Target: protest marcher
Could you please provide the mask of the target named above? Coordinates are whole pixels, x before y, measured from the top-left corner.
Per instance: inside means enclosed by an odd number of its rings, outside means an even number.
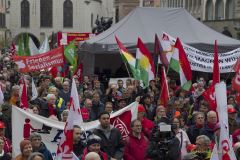
[[[17,160],[28,160],[28,159],[32,152],[32,146],[30,141],[28,140],[23,140],[20,142],[20,146],[21,154],[20,154],[14,159]]]
[[[209,147],[209,146],[211,142],[209,138],[205,135],[201,135],[197,137],[196,140],[196,147],[193,151],[194,155],[195,154],[200,158],[198,159],[205,160],[209,160],[211,156],[211,151]]]
[[[12,145],[10,140],[9,139],[5,137],[5,128],[6,128],[4,123],[0,121],[0,138],[4,141],[4,145],[3,149],[5,153],[11,153],[12,149]]]
[[[60,91],[59,96],[59,97],[63,98],[63,99],[65,103],[66,106],[70,101],[70,83],[68,81],[64,81],[62,85],[63,87],[64,88]]]
[[[200,135],[205,135],[209,137],[210,139],[210,140],[214,141],[214,130],[215,126],[217,123],[217,115],[215,111],[209,111],[207,114],[207,124],[205,124],[205,125],[200,131]]]
[[[180,128],[180,122],[179,118],[174,118],[172,123],[172,127],[174,131],[176,136],[180,142],[180,146],[179,146],[181,150],[181,156],[182,160],[183,158],[187,153],[187,147],[190,143],[191,145],[191,143],[186,132],[181,129]]]
[[[111,125],[110,122],[110,115],[109,113],[104,111],[104,112],[101,113],[99,117],[100,125],[95,129],[93,133],[97,135],[101,138],[101,150],[105,152],[110,156],[118,160],[121,160],[123,157],[124,145],[120,131],[116,128]]]
[[[200,134],[200,130],[203,128],[204,124],[204,120],[205,118],[204,113],[201,112],[195,113],[194,117],[195,123],[195,124],[191,126],[187,129],[187,134],[189,138],[191,143],[194,144],[195,144],[196,140],[196,139]]]
[[[101,160],[107,160],[111,158],[111,157],[104,152],[100,150],[101,146],[101,138],[99,136],[92,134],[94,135],[90,135],[87,140],[87,146],[83,151],[82,158],[79,159],[84,160],[86,156],[89,152],[93,152],[97,153],[100,157]]]
[[[232,135],[235,130],[240,128],[240,126],[237,122],[237,112],[233,106],[232,105],[228,105],[228,110],[227,108],[228,113],[228,117],[229,129],[229,134]]]
[[[42,153],[38,152],[36,152],[32,153],[29,157],[28,160],[47,160]]]
[[[30,136],[30,139],[33,150],[33,152],[39,152],[43,154],[45,158],[45,159],[52,160],[53,160],[51,153],[46,146],[42,141],[42,138],[40,134],[36,133],[32,133]]]
[[[4,142],[2,138],[0,138],[0,160],[10,160],[11,158],[10,154],[9,153],[5,153],[3,148],[4,146]]]
[[[101,160],[99,155],[95,152],[90,152],[85,156],[85,160]]]
[[[127,160],[145,160],[146,158],[146,150],[148,146],[148,141],[147,136],[146,138],[142,132],[142,125],[140,121],[139,120],[135,120],[131,122],[131,127],[132,131],[128,138],[125,141],[124,159]]]
[[[73,151],[76,156],[80,158],[82,156],[84,148],[85,148],[85,142],[84,144],[81,140],[81,129],[78,125],[74,125],[73,132]]]

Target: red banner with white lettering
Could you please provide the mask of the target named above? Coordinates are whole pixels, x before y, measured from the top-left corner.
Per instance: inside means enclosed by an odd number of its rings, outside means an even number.
[[[20,71],[21,72],[28,72],[39,71],[45,69],[51,68],[52,67],[59,66],[63,65],[64,61],[63,51],[64,53],[64,51],[62,46],[59,47],[43,54],[40,54],[32,56],[13,56],[13,59],[16,64],[17,64]]]

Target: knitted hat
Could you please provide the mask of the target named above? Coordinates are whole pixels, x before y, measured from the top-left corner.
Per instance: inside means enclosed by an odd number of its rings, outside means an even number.
[[[145,108],[141,105],[138,105],[138,112],[146,112]]]
[[[28,145],[32,143],[30,141],[25,139],[26,140],[22,140],[20,143],[20,149],[22,153],[24,148],[27,144]]]
[[[102,139],[98,136],[93,134],[94,135],[90,135],[88,138],[87,142],[87,146],[89,146],[93,144],[97,144],[96,143],[100,144],[101,140]]]

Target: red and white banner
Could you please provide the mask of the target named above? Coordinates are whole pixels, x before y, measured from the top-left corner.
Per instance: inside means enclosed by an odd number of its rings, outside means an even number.
[[[32,56],[13,56],[13,59],[16,64],[17,64],[20,71],[21,72],[28,72],[39,71],[45,69],[51,68],[52,67],[59,66],[63,65],[64,59],[63,53],[64,51],[62,46],[57,48],[43,54],[40,54]]]
[[[222,82],[215,85],[216,97],[217,104],[217,108],[220,126],[220,135],[219,144],[218,153],[220,153],[220,160],[236,160],[236,157],[234,151],[232,147],[232,143],[229,136],[229,127],[228,122],[227,103],[227,99],[226,88],[226,84],[223,82]]]
[[[67,45],[72,41],[75,40],[75,45],[79,45],[77,44],[81,41],[89,40],[88,39],[94,36],[94,34],[86,32],[87,33],[78,33],[74,32],[76,33],[70,32],[58,32],[57,34],[57,38],[58,46]]]
[[[44,143],[50,151],[51,152],[53,157],[55,157],[56,156],[57,146],[60,141],[64,128],[65,124],[64,122],[60,122],[52,119],[47,118],[34,114],[33,114],[22,109],[16,107],[12,107],[12,139],[13,153],[13,157],[15,157],[20,153],[20,149],[19,145],[21,141],[25,138],[29,138],[30,134],[33,132],[38,132],[41,136]],[[127,111],[131,111],[131,120],[133,120],[137,118],[137,108],[138,104],[139,103],[135,102],[118,111],[111,114],[111,118],[115,118],[115,120],[113,120],[113,124],[118,128],[125,125],[124,120],[121,115],[125,113],[130,113]],[[87,136],[91,134],[91,130],[95,129],[99,124],[99,120],[95,120],[95,121],[83,123],[84,124],[80,127],[82,128],[86,131],[86,135],[82,133],[82,141],[86,140],[86,136]],[[120,130],[122,134],[126,131],[127,127],[121,130]]]

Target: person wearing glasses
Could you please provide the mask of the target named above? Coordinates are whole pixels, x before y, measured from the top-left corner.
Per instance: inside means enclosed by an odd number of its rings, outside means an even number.
[[[194,114],[194,121],[195,119],[194,123],[195,121],[194,125],[190,126],[187,130],[187,134],[189,138],[191,143],[194,144],[195,144],[197,136],[201,135],[200,134],[200,130],[204,127],[205,118],[204,113],[200,112],[198,112]]]

